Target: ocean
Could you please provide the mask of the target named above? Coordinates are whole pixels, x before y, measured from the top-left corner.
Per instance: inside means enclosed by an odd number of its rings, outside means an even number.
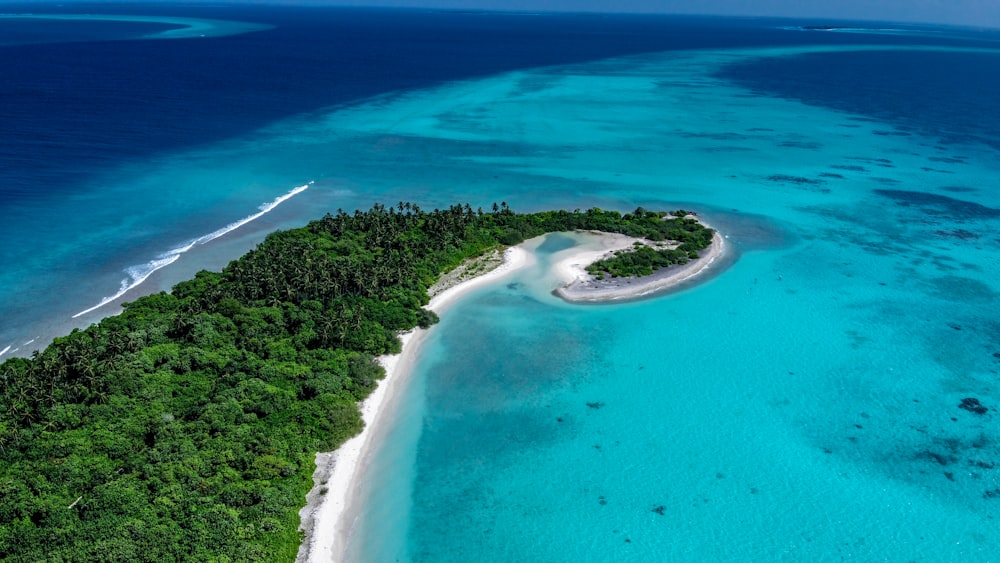
[[[687,17],[123,4],[72,7],[81,13],[130,14],[132,20],[0,18],[0,179],[4,220],[0,224],[0,358],[29,354],[55,337],[114,313],[119,302],[164,289],[203,268],[218,269],[276,229],[298,225],[329,212],[409,199],[427,209],[461,201],[485,208],[501,200],[520,212],[554,208],[693,208],[723,233],[737,254],[726,271],[676,294],[616,305],[569,305],[552,296],[547,264],[573,239],[553,234],[538,248],[539,264],[455,304],[431,334],[381,449],[373,454],[349,551],[357,561],[855,560],[868,561],[989,561],[1000,552],[1000,438],[995,421],[1000,400],[1000,326],[995,319],[1000,287],[1000,132],[1000,31],[841,22],[838,30],[802,29],[821,22]],[[7,13],[66,12],[68,6],[4,6]]]

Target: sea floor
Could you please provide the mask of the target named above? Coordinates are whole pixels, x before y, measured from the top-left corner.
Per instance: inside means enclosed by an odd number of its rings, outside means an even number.
[[[986,560],[1000,550],[994,519],[1000,512],[1000,447],[995,427],[1000,329],[990,312],[998,298],[996,233],[1000,198],[990,187],[997,172],[995,151],[987,146],[944,144],[869,118],[754,94],[717,79],[712,69],[755,52],[672,53],[521,72],[408,96],[330,116],[330,129],[356,131],[359,164],[377,147],[385,147],[394,172],[434,198],[499,194],[515,207],[694,208],[727,236],[739,255],[727,272],[678,294],[613,306],[571,305],[551,296],[550,255],[573,242],[556,234],[538,249],[538,268],[467,299],[447,312],[428,343],[399,413],[370,467],[366,506],[352,537],[351,555],[358,560],[492,561],[673,560]]]

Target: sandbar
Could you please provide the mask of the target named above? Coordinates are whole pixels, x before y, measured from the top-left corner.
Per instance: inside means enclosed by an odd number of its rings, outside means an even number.
[[[355,494],[376,445],[377,427],[392,417],[385,407],[403,387],[411,372],[428,329],[419,329],[400,335],[403,346],[400,354],[378,357],[387,374],[360,407],[365,426],[363,431],[332,452],[317,453],[313,488],[306,497],[307,505],[300,511],[301,529],[306,533],[296,561],[320,562],[343,561],[350,534],[359,514],[360,501]],[[529,265],[534,261],[533,255],[521,247],[510,247],[503,252],[502,260],[479,262],[472,268],[464,268],[465,275],[445,276],[443,286],[437,284],[430,292],[433,296],[427,308],[439,314],[472,289],[497,280]]]
[[[678,287],[721,267],[728,246],[719,232],[715,231],[712,242],[707,248],[699,251],[699,258],[682,265],[673,265],[659,270],[648,276],[637,277],[597,279],[586,271],[586,267],[597,260],[610,256],[616,251],[630,248],[639,239],[615,233],[595,233],[599,237],[597,242],[570,249],[554,266],[554,271],[564,285],[554,290],[554,294],[569,302],[599,302],[631,300],[665,292]]]

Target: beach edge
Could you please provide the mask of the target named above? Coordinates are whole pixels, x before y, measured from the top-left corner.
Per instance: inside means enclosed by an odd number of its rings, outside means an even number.
[[[606,245],[604,250],[580,252],[563,259],[554,269],[564,284],[553,290],[553,294],[570,303],[593,303],[629,301],[663,294],[687,284],[713,270],[713,266],[729,263],[732,250],[721,234],[716,229],[711,243],[704,254],[685,264],[666,267],[648,276],[621,278],[608,282],[596,282],[585,270],[586,266],[598,260],[608,253],[629,248],[636,239],[608,233],[618,243]],[[599,287],[591,286],[596,283]]]
[[[419,356],[419,351],[431,327],[427,329],[418,328],[400,335],[403,350],[398,354],[381,356],[377,359],[387,373],[373,392],[360,406],[364,429],[332,452],[320,452],[316,454],[312,488],[306,497],[306,504],[300,511],[300,529],[305,533],[296,561],[315,563],[345,560],[345,553],[350,535],[359,513],[355,491],[363,473],[359,470],[365,466],[377,445],[375,438],[380,427],[392,416],[386,407],[405,385]],[[440,314],[472,290],[496,281],[530,265],[534,259],[533,255],[519,245],[503,250],[503,260],[497,267],[460,281],[436,294],[426,308]]]

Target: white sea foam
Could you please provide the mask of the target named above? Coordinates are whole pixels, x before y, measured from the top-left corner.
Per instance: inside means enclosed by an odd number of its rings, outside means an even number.
[[[2,350],[0,350],[0,356],[4,355],[5,354],[11,349],[11,345],[8,345],[7,347]]]
[[[141,284],[156,271],[173,263],[185,253],[197,246],[203,245],[227,234],[263,216],[285,201],[306,190],[314,181],[310,181],[306,184],[297,187],[270,202],[261,205],[258,212],[207,234],[187,242],[164,253],[147,263],[128,267],[125,271],[128,276],[122,280],[119,290],[114,295],[106,297],[96,305],[73,315],[73,319],[79,317],[102,307],[122,297],[128,292]]]

